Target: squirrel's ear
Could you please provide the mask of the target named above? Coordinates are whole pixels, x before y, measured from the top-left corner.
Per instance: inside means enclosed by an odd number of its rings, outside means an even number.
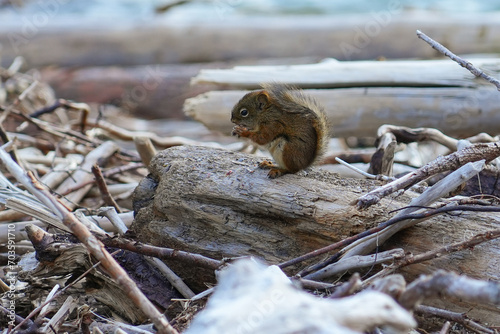
[[[257,98],[258,104],[259,102],[258,108],[259,110],[263,110],[265,106],[269,104],[270,102],[270,98],[269,94],[265,91],[263,91],[258,94]]]

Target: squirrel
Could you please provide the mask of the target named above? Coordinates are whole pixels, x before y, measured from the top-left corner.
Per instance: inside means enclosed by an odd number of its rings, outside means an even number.
[[[311,97],[306,95],[303,91],[292,86],[276,83],[268,83],[262,85],[263,90],[255,91],[246,94],[233,108],[231,114],[231,120],[235,125],[231,135],[248,138],[254,142],[267,148],[277,165],[267,161],[260,163],[258,167],[270,169],[268,177],[273,179],[288,173],[295,173],[313,164],[324,152],[327,146],[328,134],[328,122],[323,107]]]

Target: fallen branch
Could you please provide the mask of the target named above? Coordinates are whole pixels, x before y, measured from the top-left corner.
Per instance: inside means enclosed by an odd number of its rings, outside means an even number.
[[[465,68],[471,72],[471,73],[477,77],[480,77],[495,85],[500,92],[500,81],[486,74],[482,71],[477,68],[471,63],[467,61],[456,55],[448,49],[442,45],[426,35],[419,30],[416,31],[418,37],[426,42],[430,45],[436,50],[455,61],[461,66]]]
[[[465,249],[472,249],[479,244],[496,239],[500,237],[500,229],[497,229],[476,235],[464,241],[446,245],[440,248],[432,250],[416,255],[409,254],[401,258],[396,259],[395,263],[385,268],[369,279],[370,280],[390,274],[403,267],[410,265],[427,261],[455,252],[461,251]]]
[[[464,276],[460,276],[454,273],[439,270],[432,275],[423,276],[409,284],[406,290],[400,297],[399,302],[403,307],[409,310],[414,308],[427,298],[440,296],[441,297],[446,296],[464,300],[474,303],[485,304],[500,306],[500,283],[492,281],[483,281],[474,279]]]
[[[337,262],[304,277],[305,279],[316,280],[321,280],[344,272],[351,271],[351,272],[357,269],[368,267],[387,262],[392,262],[396,259],[400,258],[404,256],[404,249],[399,248],[364,256],[354,256],[343,259]]]
[[[396,232],[419,222],[414,219],[427,219],[428,215],[420,216],[406,215],[415,210],[415,206],[422,207],[430,204],[447,192],[451,191],[450,187],[454,189],[459,184],[479,172],[480,168],[474,165],[478,162],[474,164],[466,165],[445,178],[411,202],[409,207],[398,213],[397,216],[375,227],[326,247],[311,252],[280,264],[281,268],[299,263],[306,260],[336,249],[342,247],[352,245],[341,253],[344,254],[349,251],[351,255],[355,255],[370,251],[376,245],[383,242]],[[333,257],[324,262],[314,266],[307,270],[300,273],[302,275],[306,275],[338,260],[340,254],[338,253]],[[386,230],[384,235],[378,233],[392,225],[405,220],[407,221],[390,230]],[[460,176],[457,179],[456,175]]]
[[[466,314],[454,312],[446,310],[424,305],[420,305],[415,308],[416,313],[426,316],[434,316],[453,321],[462,325],[467,328],[479,333],[492,334],[497,334],[498,332],[492,329],[487,328],[472,320],[468,318]]]
[[[177,331],[169,324],[167,320],[144,295],[123,269],[111,256],[106,250],[101,242],[69,211],[42,185],[30,174],[26,174],[22,168],[14,162],[4,149],[0,147],[0,158],[10,173],[55,214],[61,219],[66,226],[70,228],[74,235],[86,246],[88,250],[102,265],[113,279],[122,287],[124,291],[132,301],[138,307],[155,323],[160,333],[177,333]]]
[[[426,189],[420,196],[412,200],[409,206],[398,213],[396,217],[405,215],[415,211],[422,207],[426,207],[450,193],[462,184],[476,175],[484,168],[484,160],[474,162],[470,162],[459,168],[431,187]],[[397,225],[392,226],[385,229],[380,233],[376,235],[370,235],[343,249],[346,257],[354,255],[366,254],[372,250],[378,245],[382,244],[398,231],[405,229],[419,222],[417,221],[408,220]],[[389,184],[396,183],[399,179]]]
[[[178,250],[138,243],[137,241],[126,239],[122,237],[118,237],[112,238],[105,235],[96,235],[97,238],[107,246],[118,248],[144,255],[155,257],[162,259],[179,259],[187,264],[194,265],[214,270],[219,268],[224,262],[216,260],[201,255]]]
[[[373,235],[387,227],[395,224],[401,221],[408,220],[420,220],[427,219],[433,216],[448,212],[457,211],[469,211],[500,212],[500,207],[496,206],[493,207],[452,205],[434,209],[419,213],[413,214],[409,214],[395,217],[373,228],[320,249],[315,250],[309,253],[282,263],[278,265],[282,269],[299,263],[337,249],[348,245],[366,236]],[[307,273],[302,273],[303,276],[313,271],[313,269]],[[320,268],[314,268],[314,270],[319,270]],[[328,264],[323,264],[322,268]]]
[[[440,157],[413,172],[406,175],[394,181],[372,191],[360,197],[355,203],[359,209],[364,209],[379,202],[381,198],[402,189],[407,189],[411,186],[435,174],[451,170],[455,170],[469,162],[474,162],[484,159],[488,162],[500,156],[500,142],[493,143],[480,143],[471,145],[444,157]]]

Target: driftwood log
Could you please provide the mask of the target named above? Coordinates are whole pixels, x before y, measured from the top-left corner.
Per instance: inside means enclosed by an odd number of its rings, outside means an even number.
[[[435,127],[450,136],[461,137],[473,136],[481,132],[485,132],[495,135],[498,131],[500,120],[500,114],[498,110],[500,103],[500,95],[494,87],[471,88],[459,87],[434,88],[398,87],[393,88],[375,87],[363,88],[344,88],[328,90],[304,90],[323,105],[331,124],[331,134],[336,137],[363,136],[375,136],[379,127],[384,124],[402,125],[409,127]],[[230,110],[245,93],[245,91],[212,91],[187,100],[184,107],[187,115],[203,123],[210,129],[229,134],[234,125],[230,121]]]
[[[305,88],[332,88],[389,86],[394,87],[475,87],[487,85],[487,81],[477,80],[467,69],[459,67],[452,61],[448,59],[442,60],[359,61],[340,61],[333,59],[326,59],[319,63],[313,64],[270,66],[237,66],[231,69],[203,69],[191,82],[195,84],[202,83],[218,84],[222,86],[228,85],[238,88],[255,89],[259,88],[262,82],[276,81],[296,85]],[[500,58],[474,58],[470,60],[477,67],[494,75],[500,73]]]
[[[476,79],[468,70],[460,67],[451,60],[405,61],[377,61],[343,62],[331,59],[315,64],[284,66],[237,66],[232,69],[202,70],[198,76],[193,79],[193,83],[207,83],[247,89],[257,89],[262,82],[276,81],[295,85],[302,88],[324,105],[332,127],[331,132],[335,137],[362,136],[374,136],[381,125],[385,124],[402,125],[410,127],[434,127],[451,136],[464,137],[475,135],[480,132],[496,134],[500,123],[498,108],[500,97],[497,90],[485,81]],[[184,108],[187,115],[205,124],[208,128],[229,134],[233,125],[230,121],[229,112],[246,91],[212,91],[186,100]],[[473,63],[482,70],[494,74],[500,72],[500,59],[473,59]]]
[[[0,29],[0,43],[4,46],[2,50],[2,60],[9,64],[16,56],[23,56],[33,67],[56,64],[63,66],[108,65],[132,65],[157,63],[198,62],[256,58],[317,56],[347,60],[374,59],[381,56],[388,58],[431,57],[437,54],[431,48],[419,47],[414,35],[416,29],[420,29],[436,39],[442,41],[458,54],[475,53],[493,53],[498,51],[496,46],[500,44],[500,24],[495,13],[448,15],[439,11],[404,11],[400,2],[392,2],[380,10],[358,15],[283,16],[282,17],[229,15],[236,3],[221,1],[215,3],[203,18],[192,20],[179,19],[175,16],[142,21],[139,29],[128,21],[115,20],[98,30],[91,22],[85,26],[62,26],[57,14],[41,26],[37,13],[23,17],[17,25],[4,24]],[[42,20],[53,10],[42,8]]]
[[[136,218],[131,227],[139,241],[203,254],[215,258],[255,255],[273,264],[292,258],[364,230],[385,218],[385,211],[400,207],[394,203],[384,202],[389,207],[360,211],[348,204],[375,186],[376,182],[340,178],[334,174],[323,172],[315,168],[273,180],[267,179],[267,171],[257,168],[259,160],[252,156],[229,151],[190,146],[162,150],[152,161],[149,167],[151,174],[141,182],[134,194]],[[203,280],[213,281],[213,271],[202,277],[196,271],[183,276],[189,284],[203,285]]]
[[[136,218],[131,228],[138,238],[142,242],[194,252],[219,259],[223,258],[250,255],[262,258],[272,264],[277,264],[355,234],[386,220],[389,211],[405,206],[416,194],[409,191],[402,195],[385,198],[380,203],[362,211],[358,211],[351,203],[361,195],[381,184],[376,181],[345,179],[316,167],[273,180],[268,179],[264,170],[257,168],[260,158],[225,150],[186,146],[167,149],[159,153],[152,161],[150,167],[151,174],[141,182],[135,193]],[[392,237],[387,248],[402,248],[408,252],[419,253],[439,247],[494,228],[499,222],[498,215],[474,212],[436,217]],[[431,273],[437,268],[454,271],[480,279],[499,280],[500,276],[497,267],[500,250],[500,241],[496,240],[477,247],[472,251],[464,251],[425,263],[407,267],[402,270],[409,282],[422,273]],[[195,290],[203,289],[206,282],[214,282],[213,272],[187,266],[171,261],[172,268]],[[480,318],[493,320],[491,310],[478,307],[471,314]],[[454,309],[466,310],[469,305],[448,305],[448,301],[438,301]],[[294,273],[297,268],[291,268],[289,272]]]

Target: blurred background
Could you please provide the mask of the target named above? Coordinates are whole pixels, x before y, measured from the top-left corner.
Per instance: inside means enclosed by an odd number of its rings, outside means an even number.
[[[139,118],[186,120],[182,107],[185,99],[212,89],[210,85],[190,85],[191,78],[204,68],[228,68],[238,65],[273,65],[314,63],[329,57],[342,60],[411,59],[426,59],[438,56],[437,52],[416,38],[414,30],[419,29],[459,54],[497,54],[500,49],[500,1],[422,1],[398,0],[308,1],[265,0],[164,1],[160,0],[130,1],[11,0],[2,0],[0,4],[0,58],[2,67],[8,67],[18,55],[25,59],[23,70],[35,69],[42,79],[52,86],[58,97],[91,103],[101,103],[115,105]]]

